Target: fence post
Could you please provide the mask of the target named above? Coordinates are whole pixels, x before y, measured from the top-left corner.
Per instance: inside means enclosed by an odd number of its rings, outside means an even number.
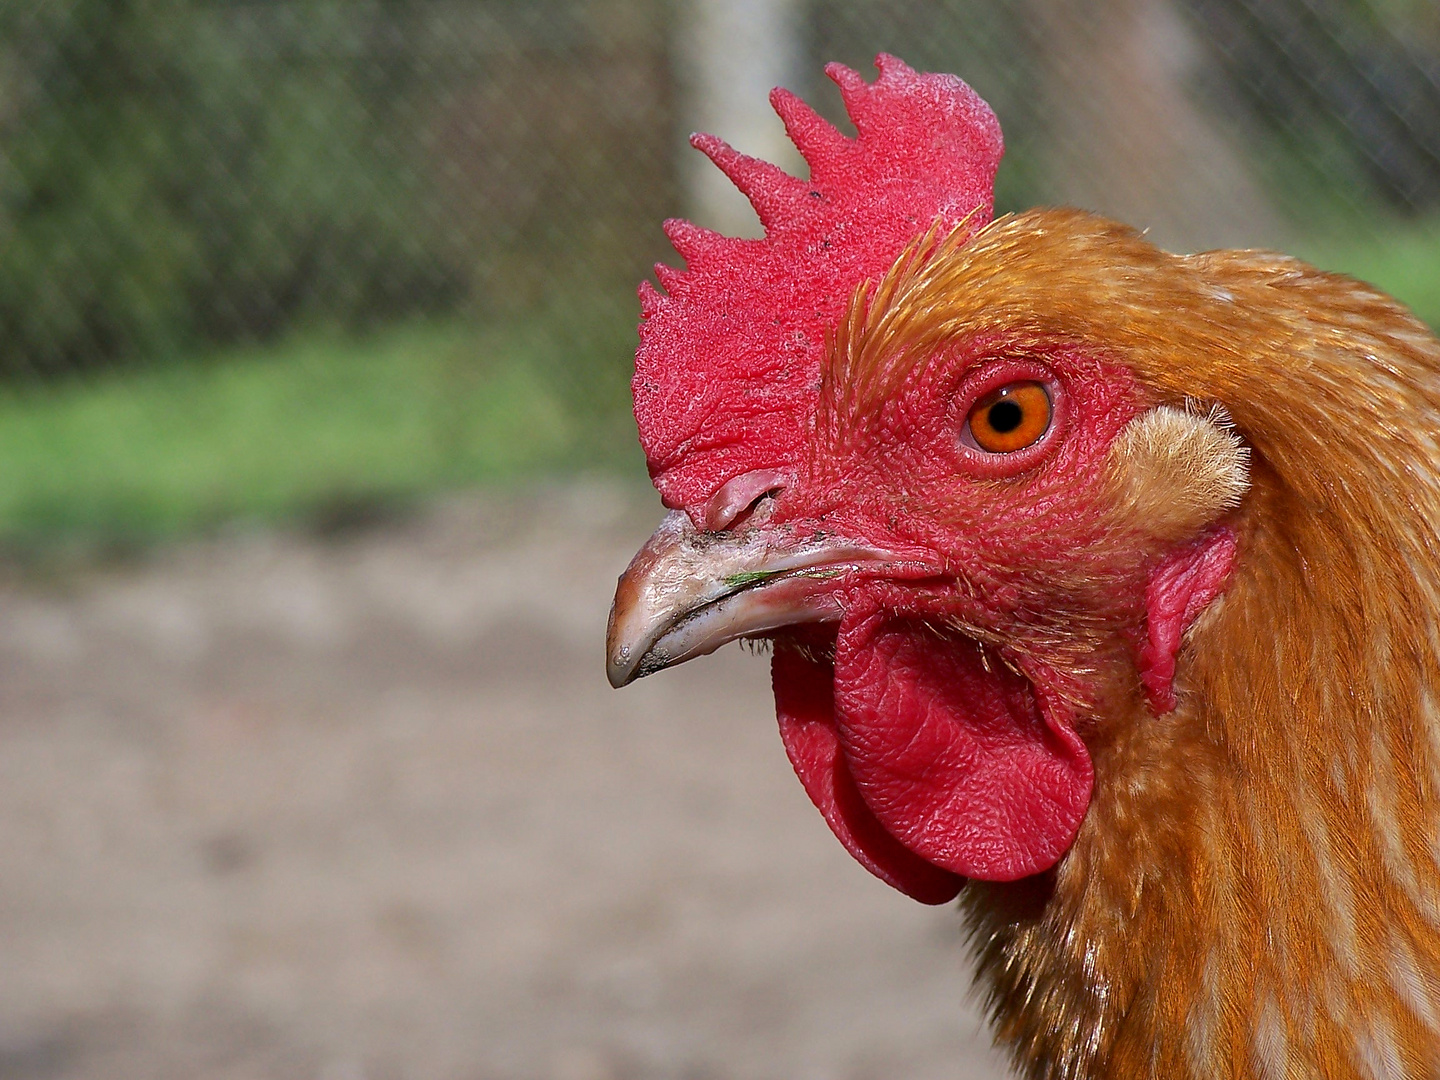
[[[797,89],[800,72],[799,26],[802,13],[802,0],[685,0],[678,25],[677,82],[681,92],[680,120],[685,132],[703,131],[720,136],[742,151],[780,164],[791,170],[804,168],[767,101],[770,89],[782,85]],[[757,236],[761,231],[753,211],[725,177],[697,152],[685,147],[680,169],[687,211],[697,222],[733,235]]]

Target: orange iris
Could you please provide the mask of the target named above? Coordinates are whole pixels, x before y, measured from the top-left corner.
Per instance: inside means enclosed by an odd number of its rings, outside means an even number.
[[[1052,418],[1052,405],[1048,394],[1041,383],[1030,381],[1008,384],[982,397],[971,409],[968,418],[971,435],[979,448],[992,453],[1011,453],[1033,445],[1047,432]]]

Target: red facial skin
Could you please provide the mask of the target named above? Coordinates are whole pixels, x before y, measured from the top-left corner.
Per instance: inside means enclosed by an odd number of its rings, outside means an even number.
[[[732,240],[679,221],[666,227],[687,269],[656,268],[665,295],[644,285],[634,389],[636,420],[652,478],[667,507],[684,510],[702,534],[776,530],[776,540],[835,536],[896,557],[838,571],[839,624],[778,633],[773,675],[782,735],[798,775],[844,845],[875,874],[925,903],[953,897],[965,875],[1007,881],[1047,869],[1068,849],[1087,807],[1094,775],[1084,740],[1119,680],[1141,684],[1156,712],[1173,707],[1174,656],[1185,627],[1226,583],[1235,543],[1223,529],[1170,552],[1110,524],[1102,487],[1105,453],[1125,423],[1154,403],[1126,370],[1073,342],[961,341],[906,375],[871,408],[857,408],[854,387],[823,387],[830,340],[859,284],[880,279],[925,229],[971,236],[989,221],[1002,142],[994,115],[973,91],[953,76],[921,75],[883,55],[875,82],[832,64],[858,136],[848,139],[783,90],[771,98],[811,170],[804,182],[704,136],[693,140],[748,195],[766,229],[764,240]],[[1041,382],[1053,401],[1052,425],[1034,444],[1009,454],[988,454],[964,434],[967,415],[979,397],[1016,380]]]
[[[1086,627],[1094,640],[1121,637],[1142,625],[1155,550],[1120,546],[1102,511],[1103,458],[1114,437],[1148,402],[1129,373],[1076,349],[1057,347],[1045,356],[1007,357],[992,343],[930,363],[868,416],[833,419],[810,460],[795,463],[795,480],[778,494],[767,527],[822,531],[862,540],[905,556],[904,565],[852,571],[843,587],[844,618],[834,630],[833,662],[815,631],[806,631],[807,650],[778,643],[773,676],[783,739],[799,776],[843,844],[874,873],[917,899],[935,904],[954,896],[964,876],[1007,881],[1048,869],[1069,847],[1087,806],[1094,774],[1081,736],[1089,720],[1083,704],[1107,693],[1075,671],[1090,666],[1055,646]],[[1029,379],[1046,385],[1053,403],[1051,426],[1034,445],[1010,454],[989,454],[961,440],[973,402],[999,386]]]
[[[1129,372],[1076,348],[1057,346],[1045,356],[1004,356],[1004,342],[974,343],[963,353],[938,358],[908,379],[869,416],[832,418],[811,444],[809,460],[794,463],[795,481],[777,495],[771,524],[804,523],[911,555],[935,568],[940,579],[925,582],[923,608],[913,614],[953,618],[1013,639],[1024,610],[1093,616],[1119,623],[1143,610],[1146,551],[1117,551],[1101,488],[1104,458],[1119,430],[1150,403]],[[1033,446],[1008,454],[991,454],[961,442],[967,416],[975,401],[1000,385],[1030,379],[1047,385],[1054,405],[1050,427]],[[876,582],[858,577],[851,585],[855,604],[874,592]]]

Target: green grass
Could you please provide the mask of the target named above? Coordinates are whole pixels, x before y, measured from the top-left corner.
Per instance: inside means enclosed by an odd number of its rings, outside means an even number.
[[[585,410],[594,395],[554,377],[572,343],[540,323],[488,330],[458,322],[408,324],[359,338],[314,331],[265,348],[254,347],[59,384],[0,391],[0,544],[32,550],[66,542],[103,545],[141,544],[239,521],[330,520],[406,502],[439,491],[487,481],[505,482],[555,469],[612,462],[621,454],[614,408]]]

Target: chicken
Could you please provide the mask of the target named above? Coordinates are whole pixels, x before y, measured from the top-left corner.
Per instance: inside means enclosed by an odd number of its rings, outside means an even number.
[[[871,872],[922,903],[961,900],[998,1037],[1025,1076],[1050,1078],[1437,1077],[1440,1058],[1440,342],[1399,304],[1368,286],[1268,252],[1164,253],[1129,228],[1074,210],[1037,210],[991,221],[991,186],[1002,143],[993,114],[965,84],[881,56],[877,81],[831,66],[859,134],[849,140],[784,91],[771,99],[813,170],[804,182],[702,135],[693,140],[749,195],[767,230],[764,240],[733,240],[675,221],[666,226],[687,270],[658,268],[664,294],[646,285],[633,394],[641,441],[668,515],[619,582],[609,630],[609,676],[616,687],[740,638],[769,638],[781,738],[802,784],[842,844]]]

